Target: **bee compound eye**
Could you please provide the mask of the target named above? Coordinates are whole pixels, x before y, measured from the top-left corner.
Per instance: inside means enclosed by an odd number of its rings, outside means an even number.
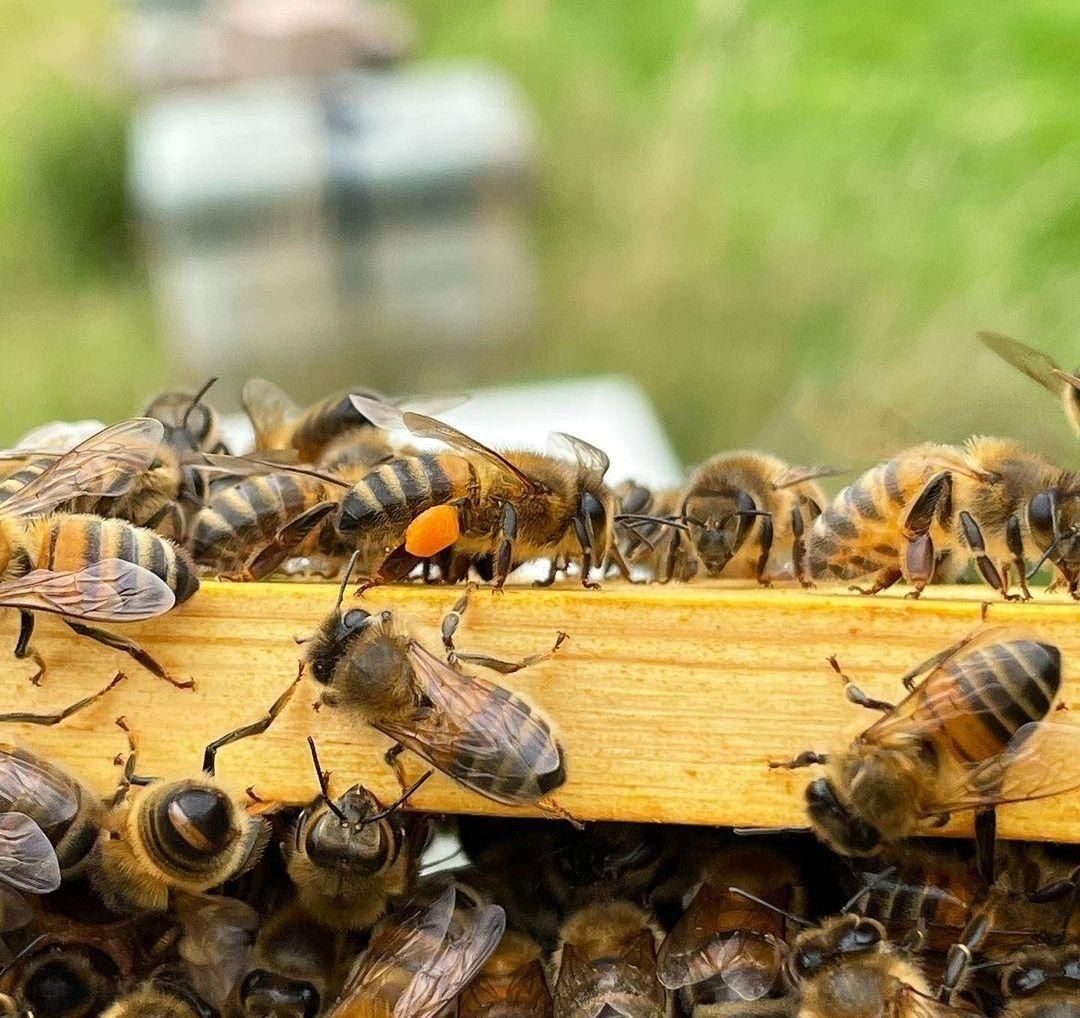
[[[864,949],[879,943],[882,939],[882,932],[877,923],[867,919],[860,919],[856,924],[852,932],[852,941],[856,949]]]
[[[1053,499],[1049,491],[1042,491],[1035,495],[1029,503],[1028,514],[1030,527],[1037,537],[1048,544],[1053,537],[1054,523],[1054,504]]]
[[[802,977],[810,975],[817,971],[823,965],[823,956],[820,950],[813,948],[805,948],[795,953],[793,957],[793,968],[796,975]]]
[[[1006,976],[1004,988],[1006,994],[1011,997],[1020,997],[1027,996],[1035,992],[1048,979],[1048,975],[1044,968],[1036,966],[1015,969]]]
[[[342,624],[345,630],[350,633],[357,632],[367,625],[371,617],[371,613],[363,609],[356,608],[350,610],[345,613],[342,619]]]

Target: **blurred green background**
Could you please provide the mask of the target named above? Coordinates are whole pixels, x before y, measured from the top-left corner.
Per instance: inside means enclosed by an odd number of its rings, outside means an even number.
[[[1007,432],[1069,461],[1076,445],[1052,399],[978,347],[974,330],[995,327],[1044,348],[1072,369],[1080,359],[1080,8],[1060,0],[998,6],[970,1],[855,6],[840,2],[541,0],[413,0],[421,56],[481,58],[513,74],[532,102],[541,126],[541,175],[534,213],[543,300],[526,357],[490,358],[476,384],[605,371],[632,374],[655,400],[681,453],[689,462],[725,446],[760,445],[797,460],[866,461],[919,436],[956,440],[974,431]],[[7,355],[0,381],[6,439],[47,418],[128,415],[169,379],[124,192],[125,128],[130,103],[116,68],[116,7],[108,0],[5,0],[0,17],[0,342]]]

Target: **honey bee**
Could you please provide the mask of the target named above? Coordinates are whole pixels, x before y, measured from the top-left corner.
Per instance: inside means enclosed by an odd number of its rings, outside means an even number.
[[[674,576],[684,541],[689,541],[691,558],[711,576],[752,577],[764,585],[794,576],[803,586],[811,585],[803,570],[805,529],[820,515],[826,500],[815,479],[838,472],[830,468],[794,468],[773,456],[756,452],[742,451],[717,455],[697,468],[680,494],[674,515],[690,524],[688,532],[673,526],[659,576],[666,581]]]
[[[1062,371],[1052,358],[1044,353],[999,333],[988,331],[979,331],[977,336],[987,347],[1008,364],[1024,374],[1062,400],[1065,417],[1075,433],[1080,434],[1080,381]]]
[[[107,835],[98,839],[91,864],[90,881],[108,908],[118,914],[165,911],[177,894],[201,895],[254,866],[269,840],[269,830],[264,820],[247,815],[242,805],[219,787],[213,776],[212,761],[215,750],[236,734],[231,733],[206,748],[211,765],[198,777],[169,781],[146,779],[135,774],[137,750],[132,731],[123,718],[116,721],[128,736],[130,751],[125,762],[123,781],[102,826]]]
[[[1002,1018],[1080,1018],[1080,948],[1075,943],[1057,947],[1033,947],[1017,954],[1003,974],[1001,984],[1005,1002]]]
[[[180,391],[172,391],[160,394],[151,401],[142,416],[160,421],[164,428],[163,443],[179,455],[190,452],[204,452],[214,454],[227,454],[229,450],[222,436],[219,416],[213,408],[202,401],[207,392],[216,382],[217,378],[211,378],[195,393]]]
[[[1029,598],[1024,547],[1029,544],[1041,555],[1036,570],[1046,559],[1058,568],[1074,597],[1080,598],[1080,479],[1009,440],[975,436],[962,447],[927,444],[909,449],[872,469],[842,491],[812,526],[807,541],[807,568],[812,578],[849,579],[872,576],[872,586],[860,592],[875,594],[904,577],[913,587],[909,595],[916,598],[936,574],[942,579],[956,578],[972,560],[984,580],[1006,599]],[[1022,594],[1010,594],[1010,570],[1015,570]]]
[[[656,975],[656,939],[647,914],[639,907],[627,901],[610,901],[591,904],[572,915],[563,926],[558,978],[554,993],[554,1013],[560,1018],[594,1018],[599,1014],[621,1015],[625,1018],[665,1018],[671,1013],[671,999]]]
[[[131,993],[118,1000],[101,1014],[101,1018],[216,1018],[216,1011],[197,995],[181,969],[170,967],[160,971],[143,983]]]
[[[458,1002],[458,1018],[553,1018],[552,996],[546,979],[539,946],[528,936],[511,930],[505,933],[502,940],[473,981],[462,993]]]
[[[1061,656],[1058,648],[1029,635],[991,627],[968,636],[914,668],[902,680],[909,693],[897,706],[868,698],[844,676],[846,694],[852,702],[884,714],[845,749],[830,755],[807,752],[787,763],[772,763],[770,767],[796,768],[824,763],[827,776],[811,781],[805,794],[811,824],[818,837],[843,856],[871,856],[885,845],[925,831],[958,811],[989,811],[999,804],[1054,795],[1080,786],[1080,729],[1047,721],[1061,686]],[[915,679],[924,673],[925,680],[915,687]]]
[[[456,651],[452,637],[467,608],[468,591],[443,621],[442,634],[449,661],[443,661],[407,635],[391,610],[373,612],[355,607],[343,612],[341,605],[355,555],[344,576],[335,607],[307,643],[304,654],[316,682],[325,687],[320,697],[323,703],[350,712],[398,742],[387,756],[392,763],[406,747],[464,786],[492,800],[509,805],[534,804],[563,784],[566,775],[563,754],[546,720],[524,700],[487,679],[465,673],[454,665],[467,660],[506,674],[551,655],[566,636],[560,633],[553,650],[516,663]]]
[[[298,900],[311,916],[330,929],[363,931],[371,928],[393,903],[407,900],[415,886],[419,868],[419,857],[428,835],[428,822],[399,811],[410,795],[431,775],[430,770],[391,806],[384,809],[371,792],[356,784],[335,800],[330,794],[327,774],[321,770],[313,739],[308,739],[321,791],[319,796],[303,810],[296,823],[293,837],[284,843],[288,873],[296,888]]]
[[[248,1018],[312,1018],[321,1013],[325,1003],[333,998],[341,979],[334,979],[340,952],[339,937],[316,921],[294,901],[275,911],[261,926],[256,940],[251,966],[238,987],[239,1013]]]
[[[471,909],[457,909],[457,890],[452,884],[427,908],[414,909],[401,916],[391,917],[376,929],[365,951],[360,955],[348,977],[340,998],[328,1013],[330,1018],[433,1018],[469,984],[499,944],[505,928],[505,914],[498,905],[481,905]]]
[[[135,419],[106,429],[59,458],[0,506],[0,607],[18,608],[21,622],[15,656],[33,658],[39,667],[31,681],[40,682],[46,668],[43,660],[30,646],[36,610],[55,613],[78,634],[125,652],[160,677],[184,687],[137,645],[87,624],[94,621],[123,622],[152,618],[189,599],[199,586],[188,556],[161,536],[118,519],[104,520],[96,516],[51,512],[56,506],[79,496],[121,496],[152,458],[161,438],[161,424],[147,419]]]
[[[501,588],[513,566],[537,558],[580,562],[582,585],[595,586],[589,578],[593,565],[601,565],[612,546],[616,498],[603,481],[609,464],[606,454],[583,440],[567,435],[556,436],[570,451],[574,461],[520,449],[498,453],[439,420],[365,397],[352,396],[355,406],[374,424],[389,429],[404,427],[417,437],[442,441],[451,451],[397,457],[370,472],[342,497],[333,523],[339,535],[357,545],[389,550],[376,570],[379,581],[403,578],[421,561],[450,549],[467,560],[492,555],[495,588]]]
[[[758,1001],[787,994],[782,975],[788,932],[783,912],[792,906],[798,890],[799,878],[796,868],[781,852],[726,848],[717,853],[704,870],[702,881],[684,913],[662,942],[657,959],[658,979],[668,990],[678,990],[688,1011],[695,1004]],[[728,889],[732,882],[770,903],[771,908]]]

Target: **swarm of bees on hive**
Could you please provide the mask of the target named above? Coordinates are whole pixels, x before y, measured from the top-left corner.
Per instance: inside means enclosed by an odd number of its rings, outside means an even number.
[[[736,830],[613,823],[582,826],[558,804],[568,762],[547,718],[510,688],[512,674],[556,653],[568,634],[553,634],[550,649],[516,661],[460,651],[454,641],[479,583],[500,591],[517,568],[536,559],[592,588],[607,580],[682,582],[715,576],[800,585],[854,581],[869,596],[904,579],[911,596],[971,569],[1003,599],[1031,599],[1029,582],[1044,565],[1080,600],[1080,477],[1007,440],[977,436],[961,446],[921,444],[871,468],[828,502],[816,481],[836,470],[795,467],[760,452],[725,452],[700,465],[677,491],[607,484],[608,456],[582,439],[560,434],[558,453],[489,448],[437,418],[438,409],[353,391],[299,409],[272,383],[254,379],[242,391],[256,446],[239,456],[227,448],[204,390],[158,397],[142,415],[87,436],[54,431],[0,458],[0,605],[20,614],[15,656],[34,662],[33,683],[47,681],[48,663],[33,645],[35,617],[44,611],[181,689],[190,684],[104,624],[150,619],[197,595],[202,574],[244,581],[277,574],[340,577],[335,604],[302,645],[302,660],[324,706],[388,735],[402,794],[384,803],[360,783],[334,796],[314,739],[307,746],[319,793],[302,808],[229,795],[213,777],[220,748],[268,729],[296,691],[300,676],[262,716],[208,744],[200,776],[170,782],[139,773],[137,720],[118,719],[129,745],[115,794],[105,801],[29,747],[0,742],[0,1018],[228,1018],[720,1018],[945,1018],[968,1015],[1046,1018],[1080,1017],[1080,850],[996,841],[996,806],[1071,792],[1080,786],[1080,729],[1060,720],[1061,650],[1028,631],[985,626],[898,677],[907,694],[895,704],[866,696],[832,659],[849,700],[879,716],[850,743],[771,762],[771,769],[824,768],[805,788],[806,829]],[[406,619],[346,595],[402,580],[468,584],[441,624],[441,648],[411,637]],[[536,806],[550,820],[430,817],[407,807],[434,769],[502,806]],[[1080,382],[1037,352],[993,333],[983,335],[990,347],[1063,399],[1070,421],[1080,428]],[[56,725],[110,694],[124,673],[54,715],[9,712],[0,721]],[[974,815],[975,840],[945,844],[926,837],[955,814]],[[431,858],[433,834],[451,828],[459,846],[450,858]],[[409,785],[399,756],[409,751],[433,768]]]

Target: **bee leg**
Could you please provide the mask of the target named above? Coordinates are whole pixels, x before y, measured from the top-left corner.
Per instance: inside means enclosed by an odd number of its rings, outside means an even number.
[[[1076,867],[1067,878],[1056,880],[1027,894],[1027,901],[1036,904],[1041,904],[1061,901],[1071,894],[1075,893],[1080,886],[1080,867]]]
[[[1008,520],[1006,526],[1006,543],[1012,558],[1012,564],[1016,570],[1024,601],[1032,600],[1032,596],[1028,587],[1021,526],[1019,518],[1014,514]]]
[[[852,584],[848,589],[865,596],[872,596],[894,585],[904,575],[900,569],[892,568],[887,568],[877,574],[871,587],[867,588]]]
[[[987,554],[984,539],[981,529],[972,516],[966,511],[961,511],[959,515],[964,534],[970,548],[975,555],[976,565],[985,582],[999,591],[1002,597],[1007,601],[1020,600],[1020,595],[1010,595],[1008,587],[997,568]]]
[[[262,717],[225,734],[205,746],[202,771],[211,776],[215,774],[216,753],[225,746],[250,736],[261,734],[267,731],[292,698],[302,678],[303,666],[301,665],[296,678],[275,701]]]
[[[868,697],[858,686],[854,685],[850,677],[843,672],[835,655],[828,657],[829,664],[841,679],[843,683],[846,697],[850,702],[868,709],[885,712],[889,712],[895,709],[895,705],[884,701]]]
[[[194,679],[178,680],[172,677],[145,649],[134,643],[116,635],[71,619],[62,619],[77,635],[86,637],[109,648],[121,651],[129,655],[141,665],[156,676],[165,680],[178,689],[194,689]]]
[[[501,521],[501,531],[502,537],[495,556],[494,590],[501,592],[511,569],[513,554],[513,542],[517,536],[517,516],[513,505],[509,502],[504,502],[502,506]]]
[[[974,821],[974,833],[976,853],[976,867],[980,876],[987,886],[993,885],[996,878],[996,845],[997,835],[996,810],[992,808],[976,810]]]
[[[534,581],[533,586],[536,588],[548,587],[554,584],[558,576],[560,569],[560,562],[559,557],[555,556],[550,559],[548,575],[544,579]]]
[[[35,623],[35,617],[31,611],[19,610],[20,624],[19,633],[14,651],[14,656],[21,660],[28,657],[36,663],[38,670],[31,675],[29,681],[35,686],[40,685],[46,674],[47,666],[42,656],[34,649],[30,645]]]
[[[441,637],[448,662],[453,663],[455,659],[455,649],[453,639],[468,607],[470,596],[476,588],[476,584],[471,582],[467,586],[465,592],[450,611],[443,618],[441,624]]]
[[[325,502],[318,504],[299,514],[277,530],[271,540],[254,551],[246,561],[240,575],[243,579],[257,580],[266,576],[276,569],[337,506],[337,502]]]
[[[977,632],[972,632],[943,650],[936,653],[902,676],[901,681],[907,691],[912,691],[915,687],[915,680],[920,676],[938,667],[946,660],[951,657],[975,638]]]
[[[559,631],[553,646],[549,650],[526,657],[518,661],[507,661],[481,654],[452,651],[449,660],[454,664],[462,662],[473,664],[495,671],[501,674],[510,674],[516,672],[552,657],[569,636],[565,632]]]
[[[932,524],[951,503],[952,478],[947,471],[936,475],[928,481],[908,510],[903,521],[902,534],[906,544],[904,551],[905,573],[913,588],[906,596],[916,600],[933,577],[935,558],[933,543],[929,533]]]
[[[768,765],[770,770],[777,769],[786,769],[791,770],[804,768],[809,766],[828,763],[829,758],[828,754],[820,753],[813,751],[805,751],[789,761],[770,761]]]
[[[122,776],[110,805],[114,808],[123,802],[131,785],[143,786],[153,783],[157,778],[141,776],[135,773],[138,749],[133,730],[128,724],[125,716],[121,716],[116,719],[115,723],[125,734],[128,743],[129,751],[124,763]]]
[[[658,578],[661,583],[669,583],[674,576],[677,562],[682,548],[682,530],[673,527],[662,557]]]
[[[52,714],[38,714],[18,712],[0,714],[0,722],[36,724],[47,726],[56,725],[95,702],[110,691],[121,682],[125,680],[126,676],[123,672],[118,672],[106,687]]]
[[[774,530],[771,516],[765,515],[761,517],[761,527],[758,538],[759,554],[756,571],[757,582],[763,587],[772,587],[772,582],[766,577],[766,571],[773,542]]]
[[[990,928],[990,915],[984,906],[978,910],[967,923],[958,941],[949,948],[937,997],[940,1004],[951,1004],[954,995],[960,987],[971,965],[974,953],[983,942]]]
[[[808,589],[816,587],[815,583],[806,577],[805,568],[804,522],[800,506],[796,505],[792,510],[791,521],[793,535],[792,558],[794,574],[801,587]]]
[[[634,580],[628,563],[620,548],[613,543],[610,550],[610,554],[622,579],[629,583],[638,583],[639,581]],[[601,572],[606,573],[606,569]]]
[[[393,770],[402,790],[406,790],[409,786],[404,766],[400,761],[400,757],[406,748],[403,744],[399,742],[389,749],[384,756],[385,761]]]

